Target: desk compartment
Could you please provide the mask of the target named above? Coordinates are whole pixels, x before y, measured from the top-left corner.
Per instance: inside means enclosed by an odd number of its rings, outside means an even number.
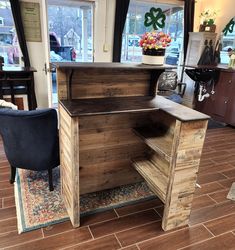
[[[122,185],[138,182],[144,180],[132,166],[132,159],[139,157],[146,157],[150,149],[144,142],[140,140],[133,130],[133,127],[140,126],[146,126],[152,122],[150,115],[157,112],[145,112],[143,113],[129,113],[123,114],[103,115],[80,117],[79,124],[79,136],[80,184],[80,192],[83,194],[115,187]]]

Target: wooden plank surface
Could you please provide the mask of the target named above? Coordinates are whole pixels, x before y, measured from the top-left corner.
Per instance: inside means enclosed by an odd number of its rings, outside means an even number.
[[[146,69],[152,69],[150,70],[157,69],[176,69],[176,66],[168,65],[148,65],[140,63],[141,64],[125,63],[107,63],[99,62],[93,63],[85,62],[81,63],[75,62],[55,62],[57,63],[52,63],[59,69],[71,69],[90,68],[102,68],[100,69],[109,68],[129,69],[137,70]]]
[[[75,227],[80,225],[79,198],[80,195],[79,190],[79,129],[78,118],[71,118],[63,109],[63,107],[59,106],[60,118],[60,159],[61,165],[60,169],[61,175],[61,191],[64,202],[71,221]]]
[[[190,214],[192,205],[193,195],[195,191],[196,185],[197,174],[199,166],[202,149],[206,132],[207,125],[207,121],[189,122],[183,122],[177,121],[176,124],[173,143],[174,154],[172,158],[171,167],[171,171],[169,179],[169,183],[167,191],[166,200],[166,204],[164,210],[162,225],[164,230],[169,230],[178,227],[183,226],[188,224]]]
[[[201,113],[186,107],[171,101],[161,96],[152,97],[148,96],[138,97],[101,98],[86,99],[80,100],[74,100],[70,101],[66,100],[61,101],[61,105],[65,108],[70,116],[83,116],[113,114],[121,113],[142,112],[158,110],[162,110],[168,114],[182,121],[206,120],[210,117]]]

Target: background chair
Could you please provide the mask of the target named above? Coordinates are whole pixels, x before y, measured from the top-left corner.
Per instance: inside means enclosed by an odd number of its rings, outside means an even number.
[[[178,82],[178,78],[177,73],[173,71],[168,71],[170,72],[163,72],[159,77],[157,87],[158,85],[158,94],[161,95],[165,96],[166,98],[178,103],[182,103],[182,99],[185,92],[186,87],[186,83],[184,83]]]
[[[53,190],[52,169],[59,165],[59,144],[57,123],[57,113],[54,109],[50,109],[29,111],[22,111],[6,109],[0,109],[0,133],[2,136],[6,156],[11,166],[11,174],[10,183],[14,183],[15,179],[16,168],[19,168],[37,171],[48,170],[49,180],[49,188],[51,192]]]

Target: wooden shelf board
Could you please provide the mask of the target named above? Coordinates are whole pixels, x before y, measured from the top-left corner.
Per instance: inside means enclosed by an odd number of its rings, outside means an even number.
[[[154,129],[150,127],[142,127],[140,128],[135,128],[134,131],[147,145],[162,156],[169,162],[171,158],[172,142],[173,138],[170,137],[170,135],[166,135],[166,134],[163,130],[159,129]]]
[[[166,199],[166,194],[168,182],[168,178],[156,168],[154,164],[150,161],[146,159],[135,159],[133,160],[132,160],[134,168],[138,171],[138,172],[145,180],[149,186],[152,191],[161,199],[164,204]]]

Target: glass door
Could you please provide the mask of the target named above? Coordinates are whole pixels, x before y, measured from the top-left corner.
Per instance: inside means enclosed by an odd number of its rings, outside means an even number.
[[[48,17],[49,44],[50,46],[50,63],[57,62],[92,62],[93,60],[93,2],[77,1],[63,1],[49,0],[47,9]],[[52,94],[52,106],[57,106],[58,101],[57,94],[56,73],[52,69],[52,86],[51,90]]]

